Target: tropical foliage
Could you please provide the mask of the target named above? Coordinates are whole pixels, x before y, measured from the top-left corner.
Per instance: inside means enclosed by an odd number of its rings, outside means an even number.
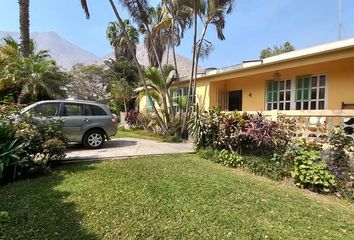
[[[136,58],[136,32],[128,20],[123,20],[114,2],[109,0],[113,11],[118,21],[110,24],[107,30],[107,35],[111,44],[115,49],[117,58],[123,55],[131,57],[135,63],[138,70],[139,82],[143,87],[146,96],[149,102],[153,102],[153,98],[157,99],[158,105],[162,106],[162,112],[158,111],[154,103],[152,109],[159,125],[165,134],[174,134],[171,130],[173,126],[170,121],[175,122],[176,117],[168,83],[169,76],[165,75],[165,71],[161,61],[166,49],[169,55],[169,50],[172,49],[174,60],[175,78],[170,78],[174,80],[179,78],[178,69],[175,54],[175,47],[179,45],[184,35],[185,30],[194,25],[193,40],[193,49],[191,75],[185,104],[180,103],[181,106],[185,106],[182,128],[180,134],[185,132],[187,121],[190,115],[192,100],[191,96],[195,96],[195,82],[197,71],[198,59],[207,55],[212,48],[212,43],[204,38],[209,25],[215,26],[218,39],[223,40],[225,39],[223,32],[225,25],[225,15],[231,13],[233,5],[233,0],[221,1],[211,0],[177,1],[165,0],[156,6],[150,6],[148,0],[141,0],[119,1],[128,12],[140,31],[144,36],[144,42],[148,51],[148,55],[151,67],[159,69],[160,73],[154,72],[155,77],[161,78],[159,90],[150,92],[144,73]],[[82,6],[86,14],[86,17],[90,17],[86,0],[81,0]],[[198,21],[203,24],[201,32],[201,39],[197,40],[198,32]],[[126,46],[124,50],[128,49],[131,54],[119,52],[122,45]],[[119,88],[126,88],[127,84],[122,81],[118,89],[115,84],[118,93]],[[130,95],[126,91],[123,95]]]
[[[30,116],[22,120],[18,120],[14,121],[12,116],[18,112],[15,107],[10,104],[0,104],[0,183],[3,184],[11,180],[46,173],[50,170],[50,165],[56,160],[62,160],[65,156],[67,141],[63,134],[63,123],[59,121],[49,120],[48,125],[38,126],[33,124]]]
[[[109,101],[108,90],[109,82],[106,71],[102,66],[96,65],[85,65],[78,64],[73,67],[73,69],[70,73],[71,79],[70,83],[66,87],[68,90],[69,96],[77,99],[81,99],[106,103]]]
[[[106,31],[107,37],[111,46],[114,48],[115,56],[116,59],[124,58],[128,60],[132,61],[134,57],[136,54],[136,45],[138,44],[139,40],[139,35],[138,31],[135,27],[131,25],[129,20],[125,19],[123,22],[126,29],[126,31],[128,35],[128,40],[124,35],[124,34],[121,30],[119,23],[115,22],[110,22],[108,26]],[[133,50],[132,53],[129,49],[128,45],[128,41],[132,43]]]
[[[12,37],[6,37],[3,44],[0,47],[0,63],[2,66],[2,70],[0,70],[0,90],[5,94],[12,94],[18,103],[26,103],[46,99],[61,97],[65,96],[64,87],[68,79],[67,75],[62,71],[59,68],[53,60],[50,60],[49,52],[44,50],[36,51],[34,42],[31,40],[29,57],[23,57],[20,46]]]
[[[268,48],[262,50],[260,54],[260,59],[262,59],[277,55],[284,53],[290,52],[295,50],[295,48],[290,42],[286,41],[283,45],[277,46],[279,45],[276,45],[272,48],[268,47]]]
[[[209,159],[221,164],[233,167],[243,167],[257,174],[264,175],[276,180],[281,180],[285,178],[292,178],[295,184],[300,187],[307,188],[313,191],[325,193],[334,192],[339,196],[354,200],[354,175],[353,140],[347,136],[342,129],[333,129],[327,140],[325,137],[322,141],[297,138],[294,131],[296,123],[291,119],[281,117],[276,121],[268,120],[259,114],[222,113],[217,108],[207,112],[195,113],[189,123],[189,129],[195,140],[201,158]]]
[[[122,57],[116,60],[112,59],[105,61],[105,64],[107,68],[106,73],[108,79],[110,83],[108,91],[109,91],[110,97],[114,105],[116,105],[123,101],[124,110],[126,114],[129,110],[128,107],[129,103],[132,102],[132,99],[135,95],[134,89],[138,86],[138,81],[139,77],[138,74],[138,70],[134,62]]]

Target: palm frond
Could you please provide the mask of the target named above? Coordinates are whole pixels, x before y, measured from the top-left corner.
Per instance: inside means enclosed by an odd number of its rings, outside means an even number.
[[[88,5],[86,0],[81,0],[81,5],[83,9],[86,16],[86,19],[89,19],[90,17],[90,15]]]

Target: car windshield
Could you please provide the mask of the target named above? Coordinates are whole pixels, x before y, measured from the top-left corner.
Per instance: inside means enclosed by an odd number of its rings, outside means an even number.
[[[23,108],[20,112],[21,116],[23,114],[36,105],[38,103],[35,103],[31,104]]]

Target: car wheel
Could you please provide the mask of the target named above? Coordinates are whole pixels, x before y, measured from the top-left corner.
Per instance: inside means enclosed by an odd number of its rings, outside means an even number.
[[[84,146],[91,149],[96,149],[101,148],[105,141],[105,136],[103,132],[99,130],[90,130],[84,135],[83,142]]]

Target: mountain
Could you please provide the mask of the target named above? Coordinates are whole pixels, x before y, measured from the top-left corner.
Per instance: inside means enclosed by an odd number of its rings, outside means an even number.
[[[31,38],[33,38],[37,45],[37,49],[44,49],[49,50],[52,57],[57,63],[60,66],[67,70],[71,69],[71,67],[77,63],[87,64],[91,64],[96,62],[99,57],[90,52],[83,49],[71,43],[54,32],[35,32],[31,33]],[[8,35],[9,35],[16,39],[19,39],[19,32],[0,32],[0,39]]]
[[[85,65],[92,64],[103,64],[105,60],[109,58],[113,58],[115,54],[111,53],[101,58],[92,53],[77,46],[65,39],[61,37],[55,32],[31,32],[31,38],[33,38],[37,45],[37,49],[45,49],[50,51],[52,58],[56,61],[58,65],[67,70],[71,69],[74,64],[80,63]],[[177,65],[179,69],[179,73],[181,77],[190,75],[192,61],[180,55],[176,54]],[[145,66],[149,65],[147,53],[144,44],[140,43],[137,48],[137,58],[140,64],[145,65]],[[19,32],[8,32],[0,31],[0,39],[4,37],[9,35],[18,40],[19,38]],[[172,51],[168,59],[168,63],[173,64]],[[166,53],[162,61],[163,64],[167,63]],[[199,67],[198,72],[202,72],[203,68]]]
[[[180,77],[187,76],[191,74],[191,70],[192,62],[191,60],[178,54],[176,54],[176,59]],[[136,55],[138,60],[141,65],[148,66],[149,64],[148,56],[146,48],[145,48],[143,43],[139,43],[137,47],[137,55]],[[168,63],[174,65],[173,56],[172,52],[171,50],[167,62],[167,50],[164,55],[162,60],[162,64],[166,64]],[[102,63],[106,60],[110,58],[114,58],[114,53],[110,53],[99,60],[98,63]],[[205,70],[201,67],[199,67],[197,72],[202,72]]]

